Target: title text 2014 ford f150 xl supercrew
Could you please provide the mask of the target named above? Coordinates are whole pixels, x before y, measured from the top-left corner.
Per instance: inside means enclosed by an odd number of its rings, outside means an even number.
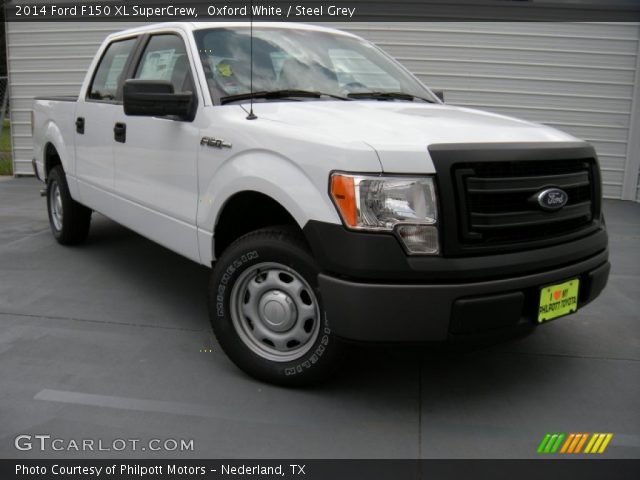
[[[248,23],[172,23],[132,29],[107,37],[91,65],[78,98],[38,98],[34,105],[35,172],[46,184],[47,205],[53,235],[64,246],[85,241],[94,210],[180,254],[212,268],[209,307],[213,329],[222,348],[239,367],[259,379],[287,385],[310,384],[329,374],[347,340],[381,342],[426,342],[535,325],[571,313],[595,298],[604,289],[609,273],[607,238],[601,207],[601,182],[597,157],[592,146],[552,128],[494,114],[446,105],[402,66],[372,44],[353,35],[320,27],[261,23],[251,29]]]

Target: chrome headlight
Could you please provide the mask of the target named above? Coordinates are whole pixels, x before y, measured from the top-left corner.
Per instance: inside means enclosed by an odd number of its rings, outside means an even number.
[[[397,232],[410,254],[438,254],[437,209],[435,187],[433,177],[406,177],[353,175],[335,172],[331,177],[331,194],[344,223],[349,228],[359,230]]]

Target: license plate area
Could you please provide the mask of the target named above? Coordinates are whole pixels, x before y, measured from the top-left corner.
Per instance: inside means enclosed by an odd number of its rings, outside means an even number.
[[[537,322],[542,323],[575,312],[578,306],[578,299],[580,280],[576,278],[562,283],[543,287],[540,291]]]

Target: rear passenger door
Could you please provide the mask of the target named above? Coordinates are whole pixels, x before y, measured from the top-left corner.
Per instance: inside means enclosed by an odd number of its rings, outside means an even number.
[[[133,56],[138,37],[131,37],[117,40],[110,43],[103,52],[85,94],[77,102],[75,120],[76,173],[81,201],[86,204],[108,215],[109,192],[113,192],[114,184],[113,136],[113,121],[117,112],[122,110],[121,81]]]
[[[115,190],[121,206],[122,223],[150,238],[194,260],[199,261],[196,228],[196,215],[198,200],[197,177],[197,155],[200,141],[198,120],[201,116],[199,108],[194,121],[188,121],[172,117],[149,117],[125,116],[123,107],[119,105],[111,128],[125,129],[126,134],[114,143],[115,171]],[[193,62],[182,34],[177,32],[151,34],[144,39],[145,44],[131,69],[132,78],[150,80],[165,80],[172,82],[175,92],[197,92],[194,83]]]

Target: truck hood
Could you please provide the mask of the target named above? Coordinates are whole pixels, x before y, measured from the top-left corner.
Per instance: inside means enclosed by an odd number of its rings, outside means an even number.
[[[574,137],[549,127],[501,115],[476,110],[445,105],[373,100],[369,101],[315,101],[254,103],[254,110],[258,118],[285,124],[290,128],[308,129],[311,134],[324,136],[335,141],[363,141],[376,150],[384,171],[398,172],[433,173],[434,169],[426,148],[433,144],[452,143],[532,142],[558,142],[577,141]]]

